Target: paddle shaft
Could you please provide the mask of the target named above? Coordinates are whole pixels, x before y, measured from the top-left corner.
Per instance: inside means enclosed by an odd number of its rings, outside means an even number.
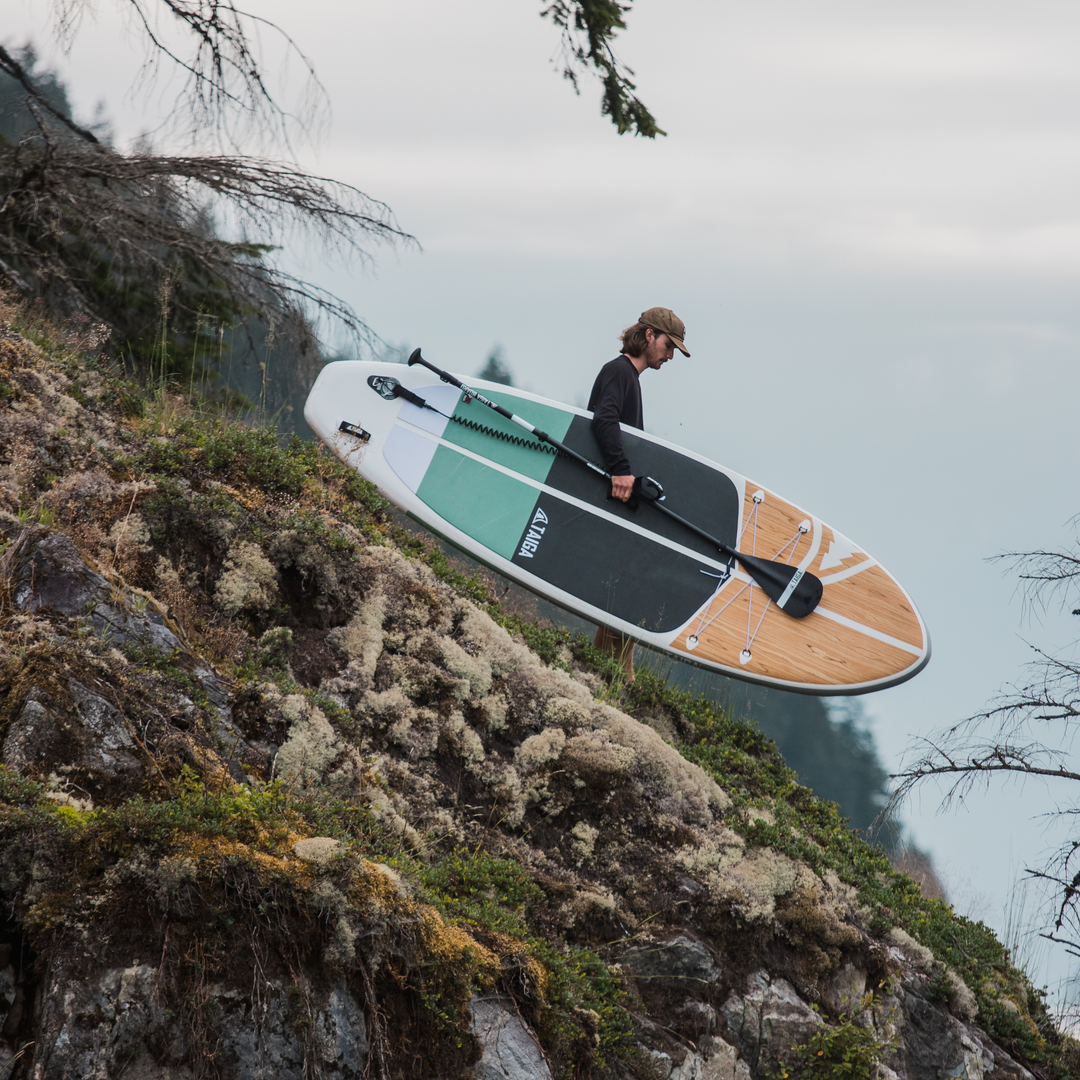
[[[451,374],[431,364],[422,357],[420,349],[415,349],[408,359],[408,366],[419,364],[429,369],[443,381],[455,387],[467,396],[475,399],[562,453],[610,481],[612,476],[608,471],[553,437],[468,386]],[[642,494],[639,484],[639,494],[643,500],[683,526],[727,556],[740,562],[748,574],[764,588],[765,584],[761,579],[763,573],[768,573],[766,567],[782,567],[790,571],[789,566],[744,555],[661,503],[657,497],[650,499]],[[795,569],[790,579],[778,587],[783,590],[773,598],[782,611],[804,577],[813,578],[804,571]],[[770,580],[770,588],[765,590],[771,594],[777,593],[778,585]],[[810,609],[817,604],[815,600]]]

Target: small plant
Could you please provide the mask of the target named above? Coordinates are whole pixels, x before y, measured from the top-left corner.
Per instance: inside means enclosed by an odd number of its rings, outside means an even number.
[[[141,392],[120,392],[118,403],[122,416],[129,419],[143,419],[146,415],[146,400]]]
[[[781,1067],[774,1075],[774,1080],[867,1080],[876,1075],[878,1067],[896,1046],[896,1036],[883,1038],[872,1025],[858,1022],[864,1015],[875,1011],[875,997],[870,992],[851,1013],[841,1014],[836,1021],[817,1030],[804,1045],[792,1047],[793,1055],[790,1065]]]
[[[524,917],[528,909],[540,902],[543,894],[524,869],[514,862],[498,858],[483,850],[471,851],[459,848],[421,870],[421,877],[427,893],[427,898],[448,920],[465,923],[478,928],[517,935],[524,932]]]
[[[289,656],[293,648],[294,642],[292,630],[284,626],[277,626],[268,630],[260,637],[256,646],[254,659],[257,665],[262,668],[284,671],[288,665]]]
[[[518,634],[523,638],[530,649],[534,652],[549,666],[571,671],[571,649],[575,644],[579,646],[586,641],[582,635],[578,643],[564,627],[543,626],[512,613],[493,612],[494,619],[512,634]]]
[[[52,526],[55,519],[55,511],[39,500],[34,504],[20,508],[17,515],[19,522],[23,525],[38,524],[48,528]]]

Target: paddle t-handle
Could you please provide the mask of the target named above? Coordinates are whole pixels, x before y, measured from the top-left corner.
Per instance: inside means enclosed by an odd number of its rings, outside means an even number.
[[[747,555],[725,544],[665,505],[663,489],[653,478],[635,478],[635,492],[639,498],[682,525],[725,555],[738,561],[753,580],[779,608],[791,617],[802,618],[812,613],[823,596],[823,583],[813,574],[796,566]],[[469,387],[454,376],[426,361],[417,347],[408,358],[408,366],[422,365],[467,396],[475,399],[607,480],[611,479],[611,474],[590,460]]]

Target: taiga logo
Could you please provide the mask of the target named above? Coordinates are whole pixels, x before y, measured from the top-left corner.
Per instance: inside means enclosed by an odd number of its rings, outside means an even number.
[[[537,508],[527,533],[521,544],[518,557],[533,558],[538,548],[538,544],[546,530],[548,523],[548,517],[542,509]]]

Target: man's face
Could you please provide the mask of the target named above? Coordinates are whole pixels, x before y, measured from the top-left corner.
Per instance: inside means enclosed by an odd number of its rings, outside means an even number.
[[[650,328],[646,332],[647,345],[643,354],[647,367],[658,371],[664,364],[673,357],[675,346],[668,336],[662,333],[657,333]]]

